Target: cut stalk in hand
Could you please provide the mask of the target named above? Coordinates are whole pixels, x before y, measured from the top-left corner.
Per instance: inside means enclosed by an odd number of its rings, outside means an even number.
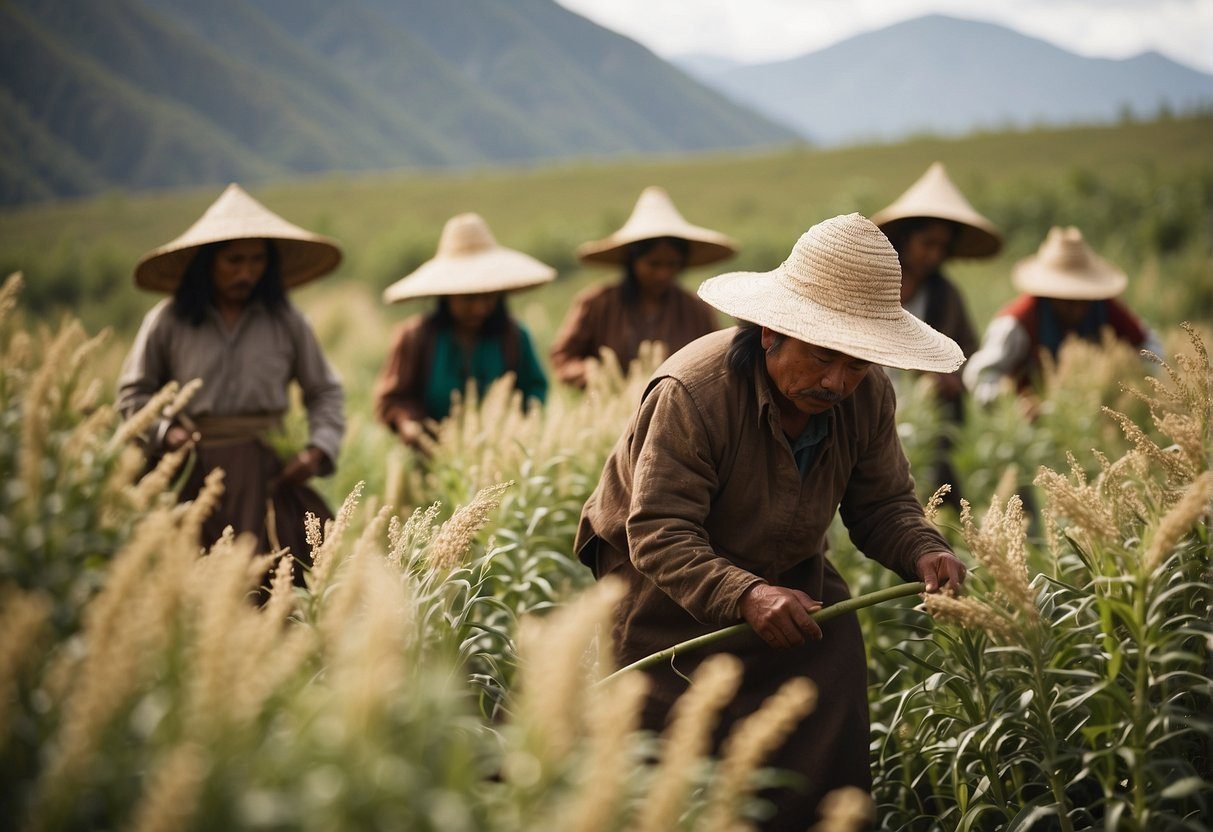
[[[642,670],[672,660],[677,656],[721,641],[735,635],[753,631],[748,622],[721,629],[680,643],[645,657],[616,671],[603,679],[602,684],[631,671]],[[925,582],[910,582],[845,600],[821,609],[810,616],[819,624],[847,613],[888,601],[925,592]]]

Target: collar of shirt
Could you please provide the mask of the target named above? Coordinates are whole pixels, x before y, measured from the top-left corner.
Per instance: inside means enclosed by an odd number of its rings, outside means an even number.
[[[830,424],[829,411],[811,415],[809,422],[801,433],[791,445],[791,449],[794,455],[821,442],[828,435]]]
[[[249,321],[267,312],[265,305],[259,300],[252,300],[247,303],[235,325],[229,328],[218,309],[213,303],[207,302],[207,319],[221,335],[230,340],[235,340],[247,326]]]
[[[833,423],[835,408],[813,415],[804,429],[796,439],[794,444],[789,442],[783,430],[765,369],[760,362],[754,367],[755,385],[755,395],[760,417],[765,417],[773,436],[785,444],[794,455],[820,443],[831,433]]]

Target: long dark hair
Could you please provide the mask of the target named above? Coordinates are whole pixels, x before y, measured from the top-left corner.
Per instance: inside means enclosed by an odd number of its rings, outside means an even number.
[[[675,237],[658,237],[638,241],[629,245],[626,252],[624,267],[624,276],[621,283],[622,291],[622,297],[625,303],[632,304],[638,302],[640,297],[640,286],[635,274],[635,262],[661,244],[668,244],[675,248],[682,257],[685,266],[690,254],[690,243],[686,239]]]
[[[502,294],[492,312],[482,325],[481,330],[481,335],[486,338],[499,338],[504,336],[509,328],[510,320],[505,295]],[[449,296],[439,296],[437,307],[431,316],[431,320],[437,326],[443,328],[454,328],[455,320],[450,308]]]
[[[187,266],[182,279],[174,295],[172,310],[177,318],[193,326],[199,326],[205,320],[207,308],[212,304],[213,289],[211,277],[215,257],[230,241],[203,244]],[[276,311],[286,305],[286,291],[281,274],[280,258],[277,247],[272,240],[266,240],[266,266],[263,274],[250,295],[250,302],[259,301],[271,311]]]
[[[731,341],[726,353],[726,362],[730,371],[743,374],[751,371],[758,366],[759,359],[764,355],[765,351],[761,343],[762,329],[760,325],[746,321],[738,321],[738,329]],[[788,337],[781,333],[773,332],[774,341],[771,347],[772,351],[777,350]]]

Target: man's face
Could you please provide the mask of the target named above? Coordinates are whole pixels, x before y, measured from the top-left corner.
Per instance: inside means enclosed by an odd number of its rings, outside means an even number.
[[[798,410],[812,416],[825,411],[852,394],[871,368],[872,363],[833,350],[787,337],[780,342],[777,333],[764,327],[762,331],[762,343],[765,353],[765,365],[769,376],[778,393]]]
[[[644,291],[660,294],[672,286],[686,266],[686,258],[673,244],[663,241],[658,243],[642,255],[635,258],[631,266],[637,282]]]
[[[222,303],[240,305],[247,303],[255,287],[265,273],[268,257],[266,240],[258,239],[233,241],[223,246],[214,256],[211,278],[216,300]]]
[[[500,292],[487,293],[452,295],[448,297],[448,307],[457,328],[470,333],[478,332],[493,313],[499,304],[501,296]]]
[[[1091,301],[1082,300],[1050,299],[1055,313],[1063,327],[1067,329],[1075,329],[1081,324],[1091,305]]]
[[[952,226],[943,222],[931,222],[917,229],[906,238],[901,255],[903,271],[907,276],[916,279],[922,279],[934,273],[948,257],[953,237]]]

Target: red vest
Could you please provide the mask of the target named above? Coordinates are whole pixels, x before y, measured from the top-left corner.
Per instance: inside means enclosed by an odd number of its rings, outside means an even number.
[[[1008,316],[1014,318],[1023,328],[1029,337],[1030,346],[1026,363],[1017,374],[1018,382],[1022,389],[1039,370],[1041,348],[1046,346],[1055,356],[1057,345],[1043,344],[1041,338],[1041,325],[1039,297],[1025,294],[1016,298],[998,312],[996,316]],[[1140,348],[1145,344],[1147,336],[1145,328],[1131,311],[1115,298],[1094,302],[1104,304],[1105,319],[1104,326],[1110,328],[1118,339]],[[1098,332],[1085,332],[1077,330],[1065,330],[1061,336],[1077,335],[1091,341],[1098,341]]]

